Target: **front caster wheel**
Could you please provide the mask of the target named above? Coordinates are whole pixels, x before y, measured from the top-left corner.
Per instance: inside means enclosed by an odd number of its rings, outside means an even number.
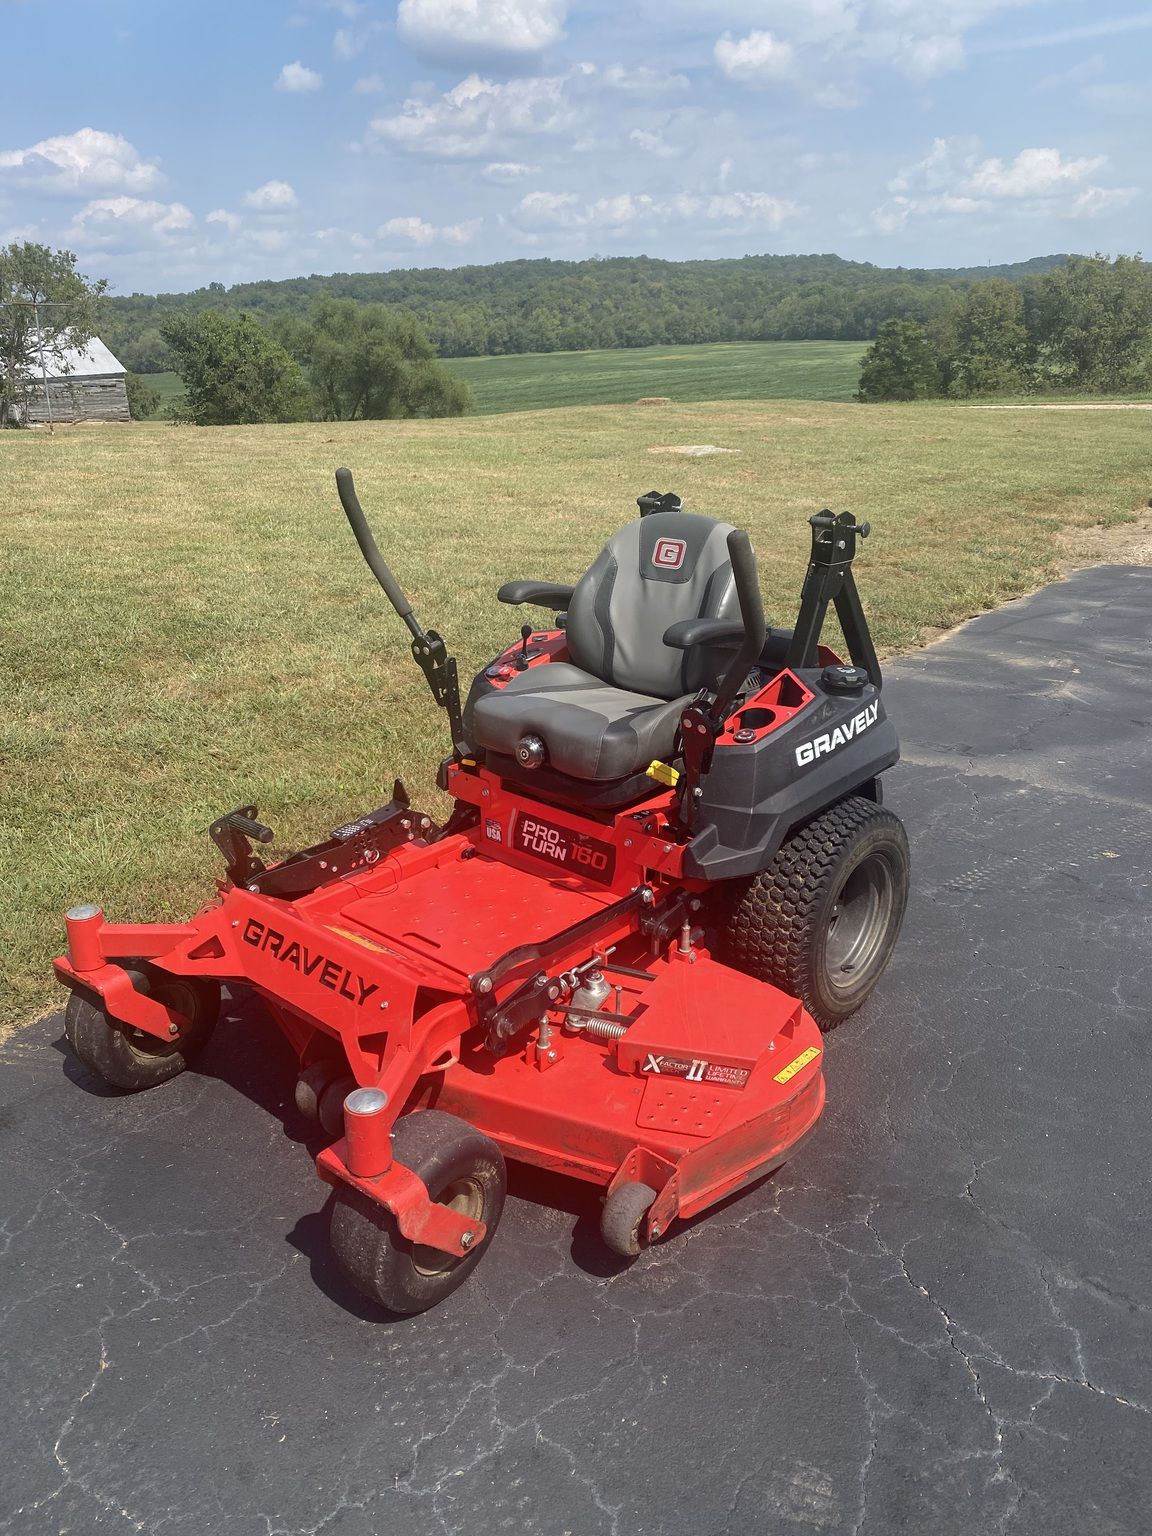
[[[180,1013],[190,1022],[168,1042],[112,1018],[107,1011],[73,992],[65,1013],[65,1037],[81,1063],[111,1086],[126,1092],[142,1091],[180,1074],[204,1047],[214,1027],[219,1009],[219,989],[213,983],[145,973],[141,968],[125,967],[135,989]]]
[[[644,1244],[641,1236],[646,1215],[657,1197],[657,1191],[645,1184],[630,1180],[618,1186],[607,1198],[602,1211],[600,1227],[602,1239],[610,1250],[624,1258],[633,1258],[639,1255]]]
[[[417,1314],[439,1303],[464,1282],[489,1246],[503,1211],[507,1182],[504,1159],[496,1143],[461,1119],[441,1111],[425,1110],[401,1117],[393,1133],[393,1154],[396,1160],[423,1180],[431,1199],[486,1225],[485,1239],[464,1257],[458,1257],[408,1240],[400,1233],[391,1212],[356,1189],[342,1184],[335,1194],[329,1233],[333,1255],[343,1272],[362,1294],[391,1312],[403,1315]]]
[[[901,928],[908,896],[909,856],[906,834],[898,817],[864,797],[851,797],[836,804],[790,835],[766,869],[742,887],[733,905],[726,940],[727,956],[735,966],[799,998],[823,1031],[830,1030],[857,1010],[874,989],[889,961]]]

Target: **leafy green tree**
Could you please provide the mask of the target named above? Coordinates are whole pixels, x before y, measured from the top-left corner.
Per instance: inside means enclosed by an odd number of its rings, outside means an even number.
[[[1113,261],[1100,254],[1090,257],[1070,257],[1066,265],[1042,276],[1034,288],[1029,319],[1040,382],[1053,382],[1076,388],[1111,392],[1141,387],[1152,377],[1152,268],[1138,256],[1119,256]]]
[[[67,351],[85,347],[95,334],[100,300],[108,284],[103,279],[93,282],[76,271],[77,257],[72,253],[25,241],[11,243],[0,250],[0,424],[9,419],[11,405],[24,405],[41,375],[41,347],[49,371],[59,374],[67,372]]]
[[[208,309],[201,313],[171,316],[161,327],[161,336],[174,355],[187,397],[187,413],[197,425],[256,424],[314,419],[316,409],[298,363],[251,315]]]
[[[927,331],[918,323],[905,320],[890,320],[881,325],[876,339],[863,357],[857,399],[865,402],[900,401],[928,398],[941,394],[941,374]]]
[[[148,385],[142,377],[130,372],[124,377],[130,413],[134,420],[145,420],[155,416],[159,409],[162,395],[157,390]]]
[[[965,396],[999,393],[1022,389],[1026,381],[1025,369],[1028,345],[1023,297],[1019,286],[993,279],[973,286],[969,290],[955,325],[955,349],[948,353],[951,377],[946,380],[949,394]]]
[[[323,418],[332,420],[381,419],[420,416],[462,415],[469,403],[468,387],[440,364],[421,324],[410,314],[380,305],[361,305],[352,300],[321,298],[314,303],[307,328],[292,320],[285,332],[297,357],[307,369]]]

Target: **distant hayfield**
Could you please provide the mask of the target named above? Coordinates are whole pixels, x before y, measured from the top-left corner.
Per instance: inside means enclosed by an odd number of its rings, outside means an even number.
[[[624,404],[666,396],[678,403],[723,400],[773,400],[781,398],[850,401],[856,389],[865,342],[765,342],[705,344],[669,350],[665,347],[534,354],[481,358],[444,359],[446,365],[470,386],[477,414],[594,404]]]

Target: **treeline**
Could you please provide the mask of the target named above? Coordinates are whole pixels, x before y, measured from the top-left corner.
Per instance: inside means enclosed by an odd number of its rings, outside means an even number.
[[[416,317],[438,355],[455,357],[729,341],[810,340],[871,340],[888,320],[903,320],[929,327],[953,312],[971,285],[994,279],[1020,284],[1062,265],[1067,258],[1057,254],[1009,266],[944,270],[886,269],[829,255],[764,256],[725,260],[672,262],[646,257],[568,261],[526,260],[471,267],[332,275],[224,286],[218,282],[187,294],[137,295],[109,300],[102,334],[126,366],[136,372],[162,371],[174,365],[161,331],[173,317],[223,309],[251,313],[275,331],[282,321],[308,316],[316,299],[344,299],[402,310]]]
[[[168,411],[173,418],[207,426],[326,420],[370,420],[461,415],[469,406],[468,388],[439,363],[425,334],[412,316],[381,306],[318,298],[306,317],[280,317],[267,327],[248,313],[217,309],[171,315],[162,323],[161,337],[184,384],[184,399]],[[134,417],[151,414],[159,399],[131,374],[130,403]]]
[[[883,324],[863,360],[858,398],[865,402],[1037,392],[1067,391],[1109,394],[1152,389],[1152,266],[1137,256],[1108,257],[1071,257],[1062,266],[1020,284],[993,279],[952,294],[952,302],[926,321],[894,317]]]

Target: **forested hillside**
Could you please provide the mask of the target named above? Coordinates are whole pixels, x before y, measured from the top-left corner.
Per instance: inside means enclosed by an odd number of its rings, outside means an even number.
[[[320,276],[234,285],[215,284],[188,294],[134,295],[110,300],[101,333],[127,367],[141,373],[172,367],[159,327],[175,314],[221,308],[247,311],[266,321],[308,313],[315,298],[326,296],[397,306],[417,316],[441,356],[459,357],[726,341],[787,340],[871,341],[885,320],[908,320],[927,325],[954,307],[957,290],[991,277],[1020,283],[1066,262],[1057,254],[1006,266],[946,270],[886,269],[829,255],[761,256],[724,260],[672,262],[642,256],[572,262],[537,259],[451,269],[419,269]]]

